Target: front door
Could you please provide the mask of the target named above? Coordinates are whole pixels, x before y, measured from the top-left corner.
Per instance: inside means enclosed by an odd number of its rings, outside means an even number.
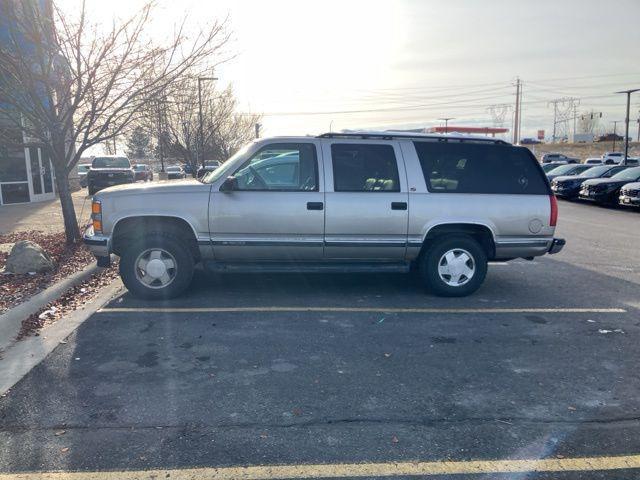
[[[352,142],[344,140],[333,140],[323,143],[325,163],[326,206],[325,221],[325,258],[379,261],[400,261],[405,258],[408,229],[408,195],[405,169],[398,144],[392,141]]]
[[[213,192],[210,196],[210,221],[209,225],[215,260],[227,261],[310,261],[321,260],[323,255],[324,209],[324,195],[322,185],[322,166],[318,160],[319,156],[318,141],[296,143],[274,143],[263,146],[232,174],[236,180],[236,187],[233,191]]]
[[[53,169],[50,161],[41,149],[36,147],[28,147],[30,174],[30,183],[32,194],[32,201],[40,201],[55,198],[53,180]]]

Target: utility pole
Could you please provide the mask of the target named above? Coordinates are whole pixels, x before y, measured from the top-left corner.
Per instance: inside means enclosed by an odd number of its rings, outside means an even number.
[[[201,85],[203,81],[214,81],[219,79],[213,77],[197,77],[198,95],[199,119],[199,141],[198,156],[202,163],[203,170],[205,166],[203,132],[203,123],[202,100],[202,89]]]
[[[521,90],[521,81],[519,77],[516,77],[516,94],[515,113],[514,117],[513,138],[513,143],[518,145],[520,133],[519,131],[520,125],[520,118],[521,114],[520,110],[521,106],[520,100]]]
[[[640,115],[638,119],[637,118],[638,128],[637,141],[640,142]]]
[[[613,135],[613,140],[612,151],[615,152],[616,139],[617,135],[617,123],[620,123],[620,121],[618,120],[610,122],[614,124]]]
[[[255,137],[256,139],[260,138],[260,133],[261,125],[260,123],[256,123],[255,126]]]
[[[624,139],[625,143],[624,160],[623,164],[626,165],[628,156],[629,136],[630,111],[630,99],[632,93],[640,90],[640,88],[634,88],[636,89],[631,89],[623,91],[617,92],[615,93],[623,93],[627,95],[626,111],[625,120],[625,137]]]
[[[443,133],[447,134],[448,132],[448,121],[454,119],[453,117],[446,117],[437,119],[445,122],[445,132]]]

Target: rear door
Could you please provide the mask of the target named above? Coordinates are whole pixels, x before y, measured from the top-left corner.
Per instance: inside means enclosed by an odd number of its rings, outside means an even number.
[[[352,141],[335,139],[323,141],[325,180],[325,258],[379,261],[401,260],[405,258],[408,226],[408,195],[405,169],[398,143],[394,141]]]

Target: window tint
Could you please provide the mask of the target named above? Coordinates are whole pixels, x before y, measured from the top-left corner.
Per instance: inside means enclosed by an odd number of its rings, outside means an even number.
[[[334,180],[334,191],[339,192],[400,192],[400,186],[398,170],[394,151],[392,145],[342,144],[332,144],[331,148]]]
[[[92,163],[92,168],[130,168],[130,164],[129,160],[125,157],[95,157]]]
[[[235,174],[239,190],[248,190],[299,191],[318,191],[318,175],[316,149],[313,144],[272,144],[263,148],[249,159]]]
[[[414,142],[429,191],[440,193],[526,194],[549,194],[548,185],[536,161],[527,149],[505,145],[438,142]]]

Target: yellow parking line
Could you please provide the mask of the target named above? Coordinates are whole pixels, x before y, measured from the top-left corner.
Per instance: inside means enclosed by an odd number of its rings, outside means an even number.
[[[374,307],[313,307],[260,306],[256,307],[110,307],[102,308],[97,312],[114,313],[216,313],[239,312],[368,312],[391,313],[435,313],[450,314],[473,313],[477,314],[494,313],[626,313],[626,309],[620,308],[396,308]]]
[[[447,461],[419,462],[351,463],[335,464],[314,464],[232,467],[210,467],[179,469],[164,469],[130,471],[76,472],[33,472],[9,474],[0,474],[0,480],[146,480],[164,478],[176,480],[262,480],[319,478],[422,476],[443,475],[517,473],[528,472],[566,472],[601,471],[627,469],[640,469],[640,455],[629,455],[625,456],[568,458],[556,459]]]

